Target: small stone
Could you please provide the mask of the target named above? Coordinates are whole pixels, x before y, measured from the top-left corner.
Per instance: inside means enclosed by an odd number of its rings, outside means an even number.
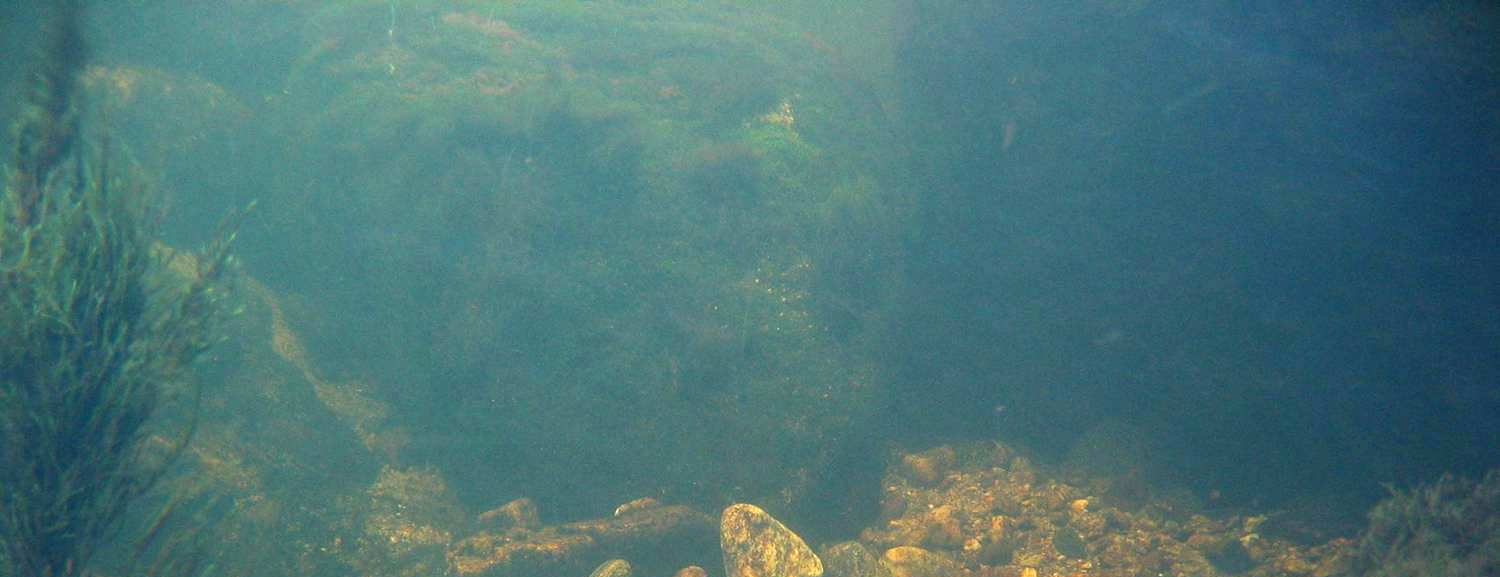
[[[691,565],[678,570],[673,577],[707,577],[706,569],[695,565]]]
[[[633,511],[648,509],[660,506],[660,504],[656,499],[649,497],[642,497],[622,504],[615,509],[613,515],[618,517]]]
[[[629,562],[622,559],[614,559],[605,562],[597,567],[590,575],[590,577],[630,577],[632,573],[632,568]]]
[[[478,520],[482,526],[499,531],[504,531],[512,529],[520,529],[535,530],[541,527],[537,506],[530,498],[519,498],[494,509],[479,514]]]
[[[825,577],[891,577],[890,570],[882,564],[873,552],[862,543],[855,541],[848,541],[830,547],[824,551]]]
[[[801,538],[758,507],[747,504],[734,504],[724,510],[721,518],[720,541],[727,577],[821,577],[823,570],[822,563]]]
[[[948,577],[961,574],[961,565],[956,561],[946,556],[917,547],[907,546],[899,546],[887,550],[883,556],[883,561],[889,568],[893,577]]]

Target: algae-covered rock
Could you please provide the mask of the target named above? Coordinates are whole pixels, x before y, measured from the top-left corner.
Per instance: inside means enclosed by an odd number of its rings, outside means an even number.
[[[878,96],[850,76],[851,60],[797,22],[762,9],[716,2],[544,3],[356,0],[331,4],[250,0],[214,13],[201,34],[237,43],[249,59],[274,46],[277,65],[185,71],[162,63],[109,64],[88,70],[84,83],[108,95],[108,117],[149,172],[173,183],[168,225],[193,238],[226,206],[261,200],[240,241],[250,278],[234,333],[205,372],[230,385],[211,390],[195,453],[213,488],[233,497],[233,530],[246,535],[285,525],[255,556],[266,574],[431,569],[430,549],[475,527],[463,521],[402,524],[389,507],[393,477],[436,486],[479,511],[520,494],[549,504],[549,518],[582,519],[641,494],[705,506],[751,497],[806,511],[841,493],[826,464],[881,405],[876,355],[885,309],[900,280],[888,267],[901,243],[891,232],[906,215],[869,156],[892,131],[877,124]],[[486,531],[534,528],[521,511],[499,511],[480,520]],[[147,9],[155,15],[204,10],[178,0]]]
[[[865,545],[855,540],[834,545],[826,549],[821,557],[824,564],[826,577],[891,577],[890,569]]]
[[[463,514],[448,491],[445,481],[432,470],[400,469],[386,466],[366,493],[365,509],[349,513],[363,516],[362,533],[356,538],[357,548],[342,560],[366,574],[398,575],[403,577],[431,574],[445,568],[445,551],[454,538],[454,528],[462,526]]]
[[[828,74],[843,65],[790,22],[760,11],[685,3],[485,3],[399,2],[345,2],[309,8],[306,46],[271,105],[291,145],[261,206],[283,234],[261,240],[266,255],[279,255],[270,282],[291,288],[328,320],[304,335],[310,355],[407,409],[390,417],[416,434],[392,452],[399,461],[434,464],[463,495],[526,495],[558,505],[558,516],[577,518],[643,494],[706,506],[748,498],[797,505],[821,482],[839,482],[818,473],[881,405],[877,354],[883,314],[900,282],[885,265],[901,246],[893,232],[904,217],[897,198],[851,133],[872,131],[853,86],[830,82]]]
[[[589,577],[631,577],[632,573],[632,569],[631,565],[628,561],[621,559],[613,559],[603,563],[592,571]]]
[[[528,498],[522,498],[510,501],[503,505],[480,514],[478,520],[485,528],[503,532],[509,530],[534,530],[540,528],[541,524],[538,510],[535,502]]]
[[[823,573],[822,563],[802,539],[760,508],[747,504],[735,504],[725,509],[722,515],[720,537],[726,574],[730,577],[820,577]]]
[[[887,550],[881,559],[894,577],[940,577],[960,574],[962,566],[954,560],[942,554],[918,547],[908,546],[901,546]]]

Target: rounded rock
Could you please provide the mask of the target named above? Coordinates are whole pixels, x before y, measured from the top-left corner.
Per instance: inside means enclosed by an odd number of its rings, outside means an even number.
[[[590,575],[590,577],[631,577],[632,573],[632,568],[629,562],[622,559],[612,559],[598,566]]]
[[[894,577],[946,577],[960,574],[962,567],[958,562],[947,556],[914,546],[898,546],[885,551],[882,560]]]
[[[724,510],[721,519],[720,540],[727,577],[822,577],[823,564],[802,539],[760,508],[747,504],[734,504]]]

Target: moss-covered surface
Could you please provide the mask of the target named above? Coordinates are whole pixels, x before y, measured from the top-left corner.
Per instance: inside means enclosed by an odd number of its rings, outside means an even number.
[[[760,11],[697,3],[399,3],[355,1],[309,11],[306,49],[274,104],[296,152],[279,174],[270,217],[288,232],[278,253],[292,256],[265,280],[305,297],[318,314],[339,318],[308,332],[308,345],[330,370],[371,383],[374,395],[402,407],[393,418],[432,434],[416,434],[398,457],[447,471],[464,500],[480,507],[526,493],[572,516],[647,493],[709,504],[732,498],[767,497],[789,505],[804,495],[820,464],[880,400],[870,353],[895,276],[864,277],[869,258],[893,250],[902,207],[881,183],[884,170],[842,136],[852,132],[887,134],[867,121],[868,103],[847,101],[852,88],[828,78],[839,63],[793,23]]]
[[[245,311],[203,378],[226,385],[209,391],[206,425],[193,451],[197,473],[172,481],[204,500],[202,516],[219,518],[224,539],[217,562],[256,557],[270,573],[302,574],[342,567],[375,573],[431,564],[433,544],[464,533],[463,524],[422,523],[421,546],[389,551],[376,546],[403,526],[368,510],[390,479],[429,474],[459,513],[530,495],[556,520],[591,516],[646,494],[711,510],[732,499],[755,500],[774,510],[824,508],[810,493],[843,482],[823,467],[870,420],[882,397],[875,364],[886,306],[901,282],[890,266],[907,206],[891,184],[881,98],[849,72],[856,64],[795,20],[752,7],[682,2],[389,2],[279,3],[274,11],[299,30],[265,34],[248,28],[233,40],[293,39],[300,43],[277,90],[249,94],[233,79],[108,63],[92,68],[85,83],[110,103],[110,118],[138,156],[167,182],[169,223],[197,219],[209,205],[261,199],[243,251],[253,277],[234,304]],[[249,26],[262,8],[252,1],[213,18]],[[185,239],[203,233],[192,224],[177,230]]]

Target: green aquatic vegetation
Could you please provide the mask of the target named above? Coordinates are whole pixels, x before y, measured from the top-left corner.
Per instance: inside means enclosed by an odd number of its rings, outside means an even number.
[[[1360,541],[1355,574],[1370,577],[1402,576],[1421,577],[1446,577],[1462,575],[1494,575],[1500,572],[1500,470],[1492,470],[1478,481],[1446,475],[1433,484],[1407,491],[1396,490],[1369,513],[1369,526]]]
[[[308,22],[310,46],[289,77],[282,105],[296,150],[274,218],[303,224],[274,240],[310,262],[299,274],[318,310],[345,319],[307,340],[349,343],[365,374],[377,385],[417,392],[457,441],[438,448],[418,434],[402,458],[439,465],[468,494],[519,494],[563,504],[562,515],[582,515],[647,492],[689,502],[718,503],[731,497],[789,502],[810,494],[821,465],[879,403],[875,363],[864,347],[874,340],[891,282],[870,272],[890,254],[881,238],[896,223],[883,182],[850,145],[870,146],[868,116],[851,112],[835,53],[802,28],[759,7],[687,2],[399,2],[393,34],[388,35],[389,5],[381,0],[320,5]],[[351,306],[377,310],[377,315],[340,315]],[[407,411],[393,417],[413,423],[427,415]]]
[[[124,516],[129,505],[154,486],[187,445],[194,429],[196,388],[179,386],[190,363],[215,341],[214,320],[224,293],[221,281],[230,262],[226,248],[234,234],[226,233],[204,254],[192,258],[155,246],[144,178],[113,163],[107,138],[87,140],[76,105],[77,77],[86,57],[78,29],[76,6],[63,2],[15,132],[17,145],[0,198],[0,331],[0,548],[0,574],[17,577],[82,574]],[[174,551],[185,537],[162,533],[175,507],[167,505],[137,544],[141,551]],[[190,570],[191,564],[159,557],[151,561],[159,571]],[[168,429],[164,407],[185,406],[188,413]]]

